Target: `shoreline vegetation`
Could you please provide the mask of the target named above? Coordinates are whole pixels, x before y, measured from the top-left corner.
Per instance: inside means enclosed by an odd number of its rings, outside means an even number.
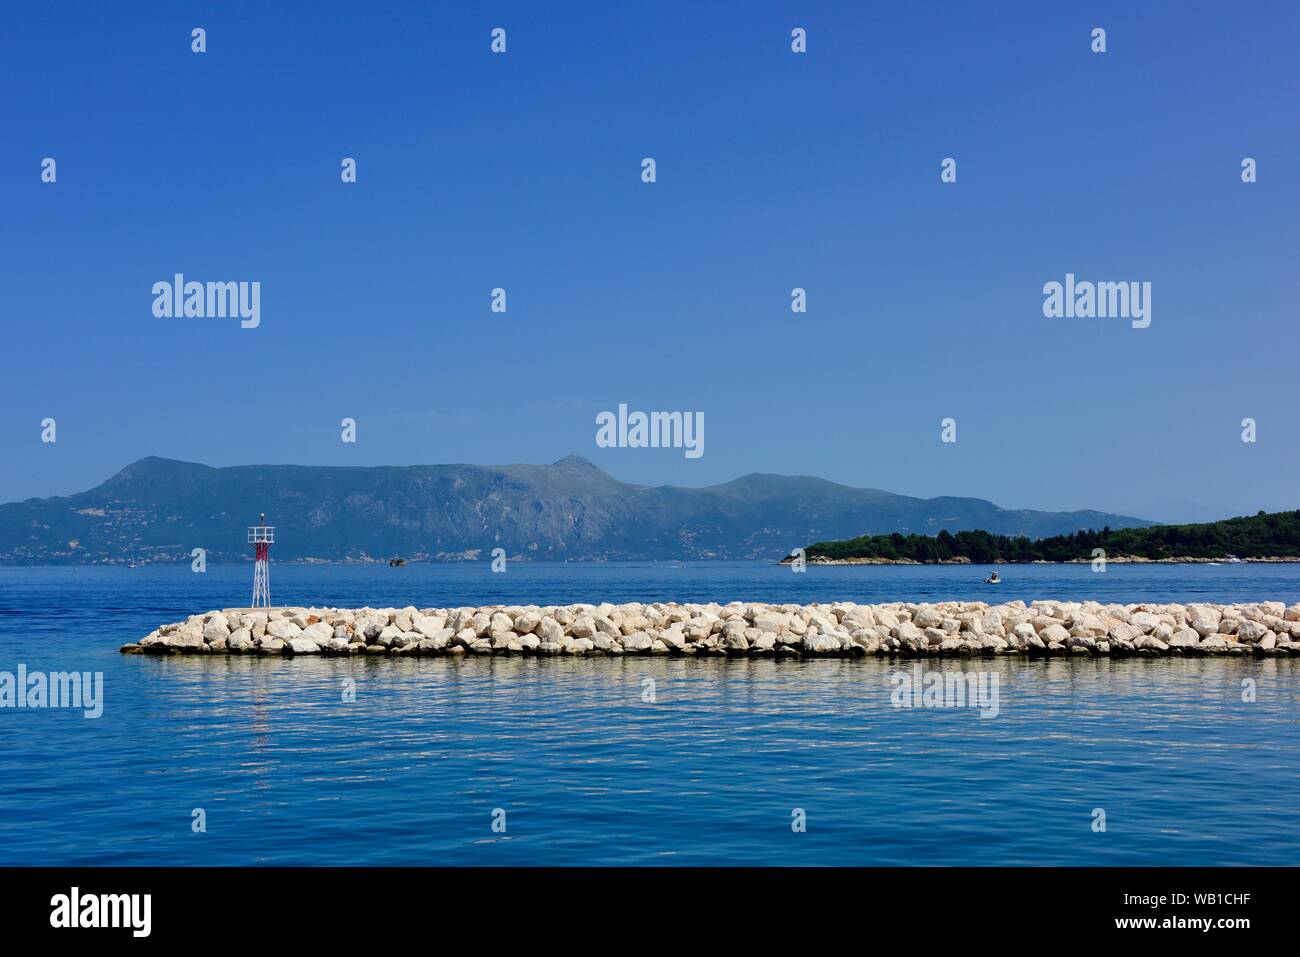
[[[1094,559],[1082,558],[1059,560],[1035,559],[1030,561],[1002,559],[977,562],[963,556],[937,560],[919,560],[907,558],[894,559],[877,557],[830,558],[822,556],[808,556],[805,563],[812,565],[997,565],[1039,565],[1090,564]],[[1196,564],[1219,565],[1232,562],[1230,558],[1203,558],[1182,556],[1154,559],[1135,556],[1113,556],[1107,555],[1106,564]],[[1241,564],[1277,564],[1300,563],[1300,556],[1272,556],[1268,557],[1250,557],[1238,559]],[[779,564],[792,564],[795,559],[788,555]]]
[[[1274,657],[1300,655],[1300,605],[1269,601],[1234,604],[1106,604],[1083,602],[1017,600],[997,605],[982,602],[778,604],[739,601],[726,604],[639,603],[553,606],[490,606],[450,608],[251,608],[214,610],[161,626],[139,641],[120,647],[123,654],[406,656],[515,655],[568,656],[665,655],[731,657],[896,657],[1084,656],[1089,657],[1226,656]]]
[[[1079,531],[1069,534],[1036,539],[998,535],[983,531],[939,532],[936,536],[891,534],[862,536],[845,540],[820,542],[807,546],[804,557],[809,564],[1047,564],[1090,563],[1103,558],[1106,563],[1300,563],[1300,510],[1292,512],[1264,513],[1209,523]],[[785,565],[797,560],[793,553],[782,560]]]

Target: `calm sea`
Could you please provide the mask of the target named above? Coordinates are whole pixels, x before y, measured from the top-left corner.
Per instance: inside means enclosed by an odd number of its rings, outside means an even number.
[[[287,659],[120,656],[117,646],[190,613],[249,601],[251,566],[225,566],[197,575],[184,568],[0,568],[0,671],[101,671],[104,676],[104,715],[91,720],[74,711],[0,709],[0,864],[1066,864],[1099,865],[1295,864],[1300,861],[1300,662],[1293,660],[985,660],[941,665],[997,675],[1000,701],[995,719],[969,708],[896,709],[891,675],[911,665],[874,659],[801,661],[645,658]],[[980,567],[810,567],[806,574],[753,563],[556,565],[514,563],[498,575],[485,562],[460,565],[272,567],[272,596],[277,604],[402,605],[740,599],[782,601],[1091,598],[1103,601],[1300,600],[1300,566],[1112,566],[1102,575],[1082,566],[1001,567],[1006,584],[990,590]],[[1242,701],[1246,679],[1254,683],[1254,701]],[[207,830],[192,829],[199,808]]]

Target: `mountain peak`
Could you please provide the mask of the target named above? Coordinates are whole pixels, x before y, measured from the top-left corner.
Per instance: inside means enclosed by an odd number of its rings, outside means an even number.
[[[108,479],[103,485],[124,484],[146,478],[164,478],[169,476],[186,475],[212,471],[211,467],[201,464],[154,456],[147,456],[129,464]]]
[[[598,471],[600,470],[596,465],[589,460],[575,452],[572,452],[553,463],[553,466],[560,467]]]

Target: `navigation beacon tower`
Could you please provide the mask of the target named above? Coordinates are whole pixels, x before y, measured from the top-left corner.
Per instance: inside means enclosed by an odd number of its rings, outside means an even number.
[[[274,543],[274,527],[265,525],[265,514],[261,513],[258,525],[248,527],[248,542],[255,545],[255,558],[254,581],[251,607],[270,607],[269,592],[269,546]]]

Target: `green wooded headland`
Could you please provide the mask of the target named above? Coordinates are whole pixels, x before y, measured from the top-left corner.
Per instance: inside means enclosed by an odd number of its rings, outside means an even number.
[[[1095,549],[1103,549],[1109,559],[1129,557],[1155,561],[1179,559],[1221,559],[1230,555],[1249,560],[1300,556],[1300,510],[1241,517],[1209,523],[1082,531],[1036,539],[998,535],[983,531],[940,532],[936,536],[892,534],[862,536],[845,540],[820,542],[806,547],[806,557],[836,560],[867,559],[932,563],[968,560],[973,563],[1007,563],[1091,561]]]

